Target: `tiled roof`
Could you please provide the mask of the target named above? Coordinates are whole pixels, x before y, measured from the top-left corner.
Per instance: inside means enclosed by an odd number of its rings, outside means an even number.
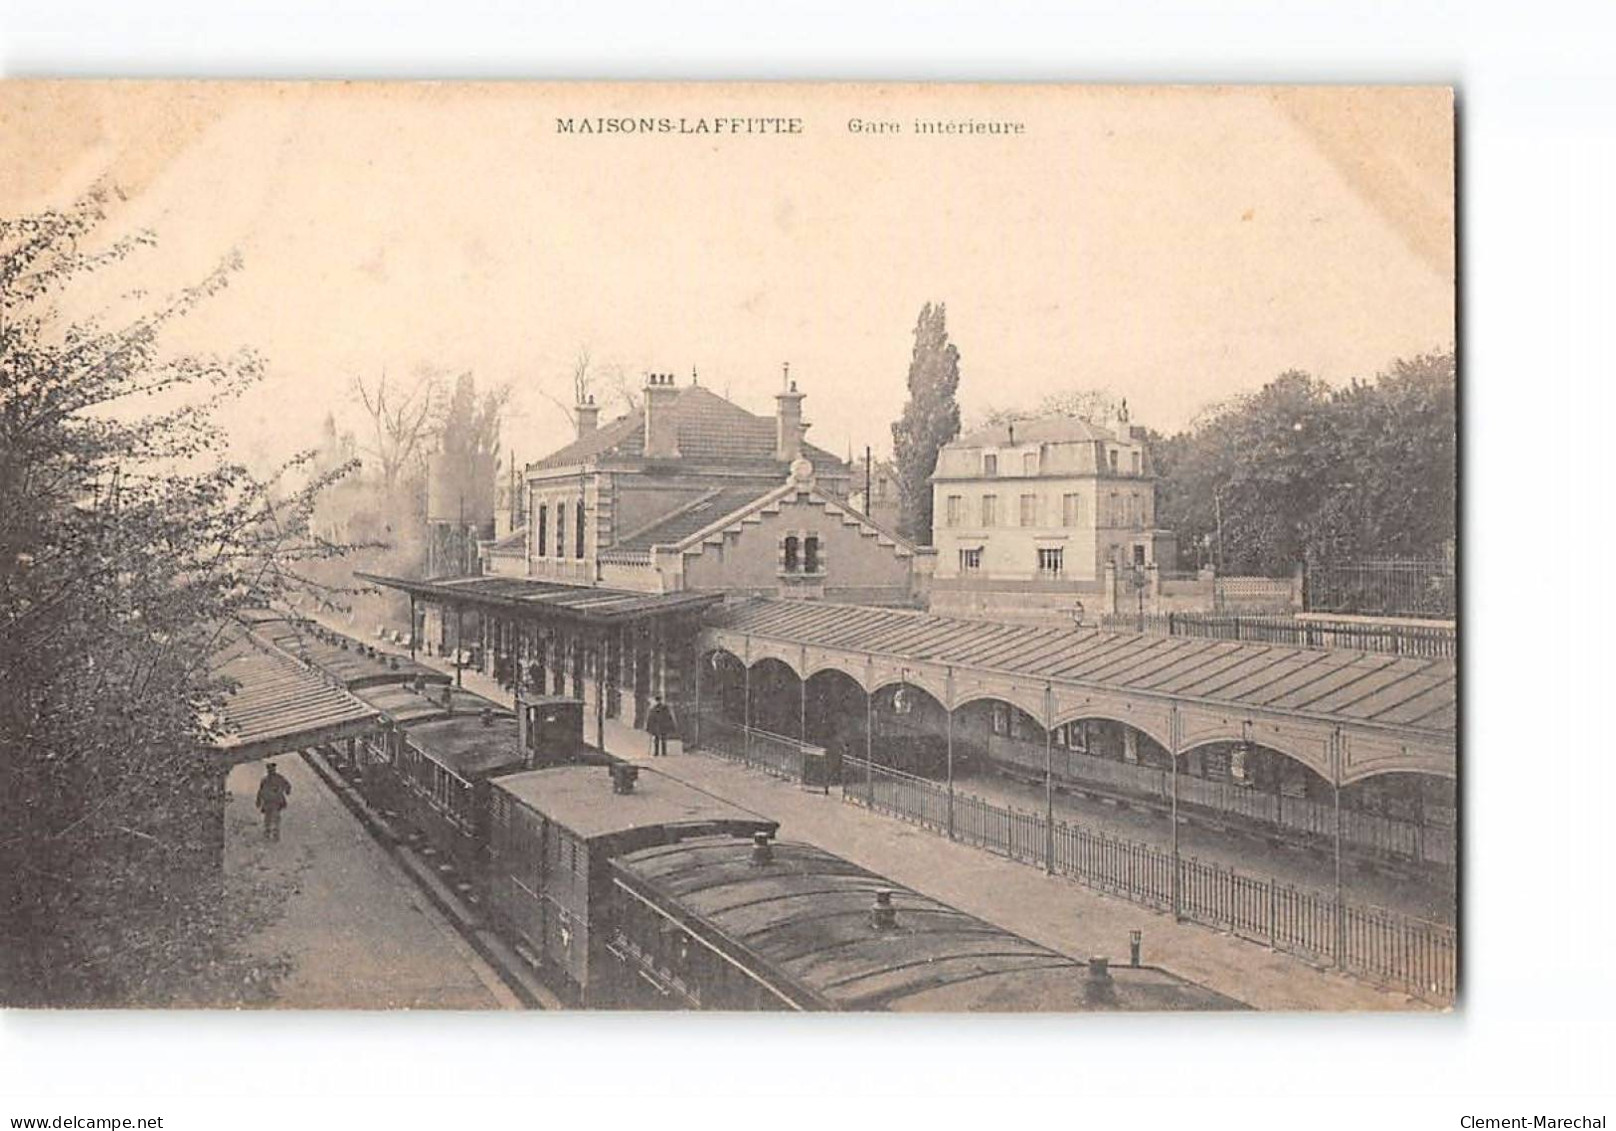
[[[706,463],[761,463],[775,466],[776,418],[753,414],[698,384],[683,387],[669,409],[677,418],[677,441],[681,459]],[[537,462],[539,468],[569,467],[607,456],[624,459],[638,459],[644,456],[644,410],[637,410],[608,423]],[[819,473],[847,471],[841,459],[811,444],[804,443],[804,452]]]
[[[656,545],[675,545],[773,490],[774,484],[716,489],[672,512],[651,526],[639,530],[617,544],[618,549],[644,550]]]
[[[758,599],[711,613],[707,622],[714,627],[808,645],[995,670],[1040,681],[1085,683],[1349,723],[1369,723],[1433,733],[1451,742],[1456,734],[1457,689],[1455,661],[1173,636],[1080,630],[1069,625],[1033,626],[974,621],[905,611],[792,600]]]

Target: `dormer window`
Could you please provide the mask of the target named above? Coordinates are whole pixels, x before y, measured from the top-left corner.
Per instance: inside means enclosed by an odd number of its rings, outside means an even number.
[[[1112,474],[1116,474],[1119,469],[1119,454],[1116,448],[1111,448],[1108,453],[1109,470]]]
[[[982,473],[984,477],[996,477],[998,473],[997,453],[983,453]]]
[[[1023,473],[1027,476],[1036,476],[1039,472],[1039,454],[1035,451],[1031,451],[1023,454]]]

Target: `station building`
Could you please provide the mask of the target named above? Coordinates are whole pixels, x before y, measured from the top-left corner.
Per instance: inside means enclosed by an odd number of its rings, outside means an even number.
[[[805,440],[804,395],[785,371],[772,417],[752,413],[699,384],[662,373],[648,376],[640,408],[603,424],[593,403],[576,406],[577,434],[571,443],[515,473],[504,471],[492,538],[481,544],[478,569],[416,579],[366,575],[369,580],[410,594],[416,623],[436,643],[455,639],[457,655],[510,685],[585,698],[592,713],[642,726],[651,702],[659,695],[680,711],[703,612],[727,600],[761,597],[897,606],[911,605],[916,587],[916,548],[847,501],[854,474],[847,462]]]

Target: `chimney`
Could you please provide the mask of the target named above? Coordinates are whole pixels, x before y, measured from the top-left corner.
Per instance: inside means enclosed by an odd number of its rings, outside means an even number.
[[[878,930],[888,930],[895,929],[897,925],[896,910],[892,902],[892,891],[888,889],[878,889],[875,893],[875,901],[870,912],[871,926]]]
[[[773,852],[768,833],[763,831],[753,833],[753,845],[751,855],[751,865],[757,867],[766,866],[773,862]]]
[[[628,794],[633,793],[640,767],[627,763],[612,763],[608,768],[612,783],[613,792],[617,794]]]
[[[679,457],[677,424],[672,408],[680,395],[672,374],[649,374],[643,392],[645,422],[644,455],[650,459],[674,459]]]
[[[802,438],[806,428],[802,420],[802,401],[805,395],[797,390],[796,383],[789,378],[789,362],[783,366],[783,391],[777,395],[777,443],[775,459],[789,464],[801,455]]]
[[[575,406],[577,438],[581,439],[597,430],[600,410],[595,403],[593,395],[589,394],[584,402]]]

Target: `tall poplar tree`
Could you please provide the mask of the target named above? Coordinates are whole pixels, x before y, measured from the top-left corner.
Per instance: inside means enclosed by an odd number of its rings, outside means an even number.
[[[901,416],[892,429],[900,495],[900,533],[920,544],[932,543],[933,502],[930,482],[941,447],[960,433],[960,413],[956,398],[959,380],[959,352],[947,337],[945,304],[928,302],[922,307],[914,332],[915,342],[908,378],[909,397]]]

